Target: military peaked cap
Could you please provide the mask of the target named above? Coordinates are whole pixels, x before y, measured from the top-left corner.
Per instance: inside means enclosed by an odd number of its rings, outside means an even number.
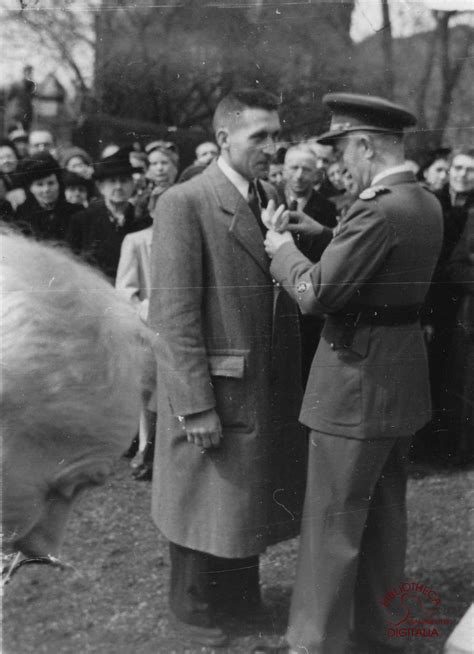
[[[329,107],[333,114],[329,131],[321,135],[317,140],[321,144],[332,144],[333,140],[353,131],[365,130],[373,132],[402,132],[404,128],[410,127],[416,124],[416,117],[404,107],[380,97],[346,93],[330,93],[323,96],[323,103]]]

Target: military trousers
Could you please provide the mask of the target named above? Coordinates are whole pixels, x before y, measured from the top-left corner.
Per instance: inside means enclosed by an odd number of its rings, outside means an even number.
[[[388,626],[396,617],[381,602],[386,593],[403,582],[406,547],[406,464],[408,439],[361,440],[339,437],[311,431],[309,441],[308,475],[296,580],[292,598],[287,640],[293,650],[307,654],[344,654],[350,638],[354,644],[360,643],[360,652],[384,652],[403,651],[402,642],[388,642]]]

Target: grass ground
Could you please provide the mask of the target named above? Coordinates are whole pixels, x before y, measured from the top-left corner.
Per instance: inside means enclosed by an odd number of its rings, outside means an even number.
[[[3,604],[3,654],[185,654],[210,653],[209,648],[194,649],[181,642],[169,625],[166,602],[169,567],[166,543],[149,519],[151,484],[131,480],[129,464],[123,459],[117,465],[114,475],[104,487],[86,496],[73,515],[62,557],[74,565],[75,571],[62,571],[40,566],[23,568],[7,588]],[[441,614],[456,623],[472,601],[472,536],[469,532],[469,520],[474,484],[474,469],[439,470],[412,466],[408,487],[409,539],[407,562],[407,578],[427,585],[439,592],[442,602]],[[234,625],[231,647],[218,651],[223,654],[246,654],[261,641],[276,643],[283,642],[298,544],[296,539],[272,548],[262,559],[262,577],[265,602],[269,609],[269,618],[258,630],[250,625]],[[439,638],[410,639],[409,654],[439,654],[450,627],[444,627]]]

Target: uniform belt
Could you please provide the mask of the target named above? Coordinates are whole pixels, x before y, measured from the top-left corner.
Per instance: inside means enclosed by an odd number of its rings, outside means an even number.
[[[341,312],[331,315],[347,324],[352,324],[356,325],[360,322],[368,322],[372,324],[389,326],[396,325],[410,324],[419,321],[420,305],[408,305],[404,306],[361,307],[349,312]]]
[[[348,312],[340,312],[330,315],[330,318],[335,319],[341,326],[339,337],[331,344],[331,348],[335,350],[350,348],[353,343],[356,330],[359,324],[368,324],[384,326],[391,326],[411,324],[416,323],[419,319],[420,305],[409,305],[405,306],[361,307],[354,311]]]

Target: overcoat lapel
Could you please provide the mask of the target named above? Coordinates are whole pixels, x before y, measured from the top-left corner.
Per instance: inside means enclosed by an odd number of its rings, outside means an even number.
[[[264,248],[262,235],[256,219],[247,203],[237,189],[227,178],[216,164],[212,164],[204,173],[210,180],[220,208],[231,217],[229,230],[232,235],[255,260],[265,273],[270,277],[269,266],[269,260]]]

